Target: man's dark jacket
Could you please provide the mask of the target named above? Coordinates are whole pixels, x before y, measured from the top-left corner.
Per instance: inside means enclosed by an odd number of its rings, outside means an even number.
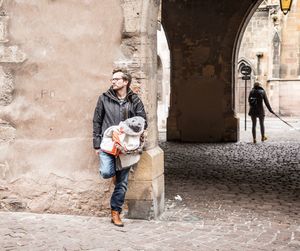
[[[249,104],[250,104],[250,100],[252,97],[257,99],[257,103],[254,107],[250,105],[249,115],[252,116],[258,117],[265,116],[265,113],[263,105],[263,100],[265,104],[270,112],[273,113],[273,111],[270,105],[265,91],[262,87],[258,86],[256,86],[250,91],[248,99]]]
[[[94,149],[99,149],[103,134],[107,128],[114,125],[118,125],[120,122],[132,117],[137,116],[142,116],[146,121],[146,115],[143,104],[137,94],[133,93],[131,89],[128,89],[127,95],[123,101],[119,100],[116,95],[116,94],[111,87],[107,92],[103,93],[99,98],[95,109],[93,121],[93,143]],[[147,122],[145,126],[147,128]]]

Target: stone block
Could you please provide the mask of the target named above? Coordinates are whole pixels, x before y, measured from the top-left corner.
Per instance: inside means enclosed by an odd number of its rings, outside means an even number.
[[[164,208],[164,178],[163,151],[158,147],[153,148],[144,152],[142,157],[137,168],[133,174],[131,174],[127,193],[126,198],[128,205],[129,212],[127,217],[134,218],[143,219],[156,218],[163,212]]]
[[[8,197],[1,200],[1,204],[0,208],[3,207],[9,210],[10,211],[25,211],[27,207],[26,203],[21,199],[14,197]]]
[[[211,78],[212,77],[215,75],[215,66],[211,65],[206,65],[202,70],[202,75],[205,77]]]
[[[3,68],[0,65],[0,105],[7,105],[11,103],[12,102],[14,86],[13,81],[13,76],[9,73],[4,72]]]
[[[164,155],[162,149],[158,147],[155,147],[155,148],[145,151],[141,157],[141,159],[138,164],[138,165],[135,169],[134,173],[130,174],[129,180],[144,181],[150,181],[156,178],[164,173]]]
[[[21,63],[25,61],[26,59],[26,55],[17,47],[19,46],[5,46],[1,45],[0,48],[0,63]]]
[[[157,218],[164,210],[164,201],[165,197],[164,188],[164,175],[162,175],[151,182],[146,181],[142,182],[133,182],[129,188],[129,190],[127,193],[126,199],[128,207],[128,218],[144,219]]]
[[[162,175],[152,181],[153,191],[153,204],[154,218],[156,218],[163,213],[164,209],[165,194],[164,183],[165,185],[164,179],[164,175]]]
[[[227,115],[224,120],[224,122],[226,130],[224,133],[223,137],[224,141],[229,142],[237,142],[239,139],[239,133],[238,135],[239,129],[239,118],[231,115]]]
[[[128,185],[128,190],[126,194],[126,198],[128,199],[141,200],[151,200],[153,196],[153,192],[152,181],[130,181]]]
[[[143,7],[143,1],[129,0],[125,0],[122,5],[123,11],[125,13],[127,13],[126,18],[124,24],[124,31],[126,31],[128,33],[135,33],[141,30],[140,24],[140,15],[142,15]]]
[[[129,183],[128,191],[126,196],[126,200],[128,205],[129,212],[128,213],[128,217],[133,218],[143,219],[156,218],[164,211],[164,200],[165,196],[164,189],[164,174],[151,181],[138,181],[140,182],[134,181]]]
[[[128,212],[127,216],[128,218],[141,219],[149,219],[151,218],[152,206],[152,201],[150,200],[127,200],[128,206]]]
[[[180,130],[178,128],[176,114],[172,116],[170,114],[169,117],[167,119],[167,140],[179,140],[181,136],[180,134]]]
[[[7,16],[0,16],[0,43],[4,43],[9,41],[7,37],[8,33],[8,31],[7,26],[9,17]]]
[[[1,124],[0,122],[0,143],[7,142],[14,140],[16,135],[16,129],[13,127],[7,124]]]

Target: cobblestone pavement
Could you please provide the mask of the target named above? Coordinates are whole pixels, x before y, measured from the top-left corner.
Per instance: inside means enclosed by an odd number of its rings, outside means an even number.
[[[125,219],[125,228],[118,228],[109,223],[109,218],[55,215],[42,215],[26,213],[0,213],[0,250],[185,250],[201,250],[205,251],[216,250],[235,250],[239,251],[274,250],[279,251],[300,250],[300,136],[299,131],[293,130],[273,119],[267,119],[266,124],[269,141],[252,144],[250,131],[241,131],[241,141],[237,143],[221,144],[182,144],[161,142],[165,155],[166,210],[159,220],[141,221]],[[300,127],[300,119],[289,120],[295,127]]]
[[[264,250],[300,250],[300,238],[299,234],[300,212],[300,119],[287,119],[297,130],[292,130],[277,119],[267,118],[265,125],[269,139],[265,142],[252,143],[250,120],[247,125],[248,130],[244,132],[244,122],[240,124],[241,131],[240,142],[225,144],[184,144],[161,142],[161,146],[165,152],[166,207],[166,211],[160,219],[170,221],[210,221],[215,224],[212,230],[223,234],[217,241],[222,241],[229,236],[240,235],[231,239],[232,243],[230,247],[234,249],[241,242],[250,244],[256,243],[257,247],[249,250],[259,250],[258,247]],[[257,245],[260,241],[262,245]]]

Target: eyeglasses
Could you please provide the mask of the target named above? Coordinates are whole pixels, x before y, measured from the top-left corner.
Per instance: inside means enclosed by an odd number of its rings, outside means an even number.
[[[110,79],[111,82],[116,81],[118,81],[124,78],[114,78]]]

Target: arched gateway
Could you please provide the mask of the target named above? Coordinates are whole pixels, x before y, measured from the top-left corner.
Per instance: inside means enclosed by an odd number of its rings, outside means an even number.
[[[27,0],[23,1],[1,1],[0,32],[1,59],[0,108],[0,209],[95,215],[100,215],[107,207],[110,184],[98,178],[97,158],[93,154],[91,143],[91,122],[93,110],[99,94],[108,88],[111,69],[115,66],[126,66],[133,73],[135,89],[139,89],[148,113],[149,127],[147,148],[138,167],[131,177],[127,199],[130,217],[139,218],[157,217],[163,210],[164,200],[163,152],[157,145],[157,85],[156,81],[157,63],[156,41],[157,23],[161,2],[157,0],[133,0],[47,1]],[[163,25],[168,38],[171,56],[171,106],[167,127],[168,139],[173,140],[205,142],[238,141],[238,124],[233,108],[235,47],[238,43],[237,38],[249,14],[261,1],[242,0],[238,1],[224,0],[203,1],[195,0],[163,0],[161,9]]]

